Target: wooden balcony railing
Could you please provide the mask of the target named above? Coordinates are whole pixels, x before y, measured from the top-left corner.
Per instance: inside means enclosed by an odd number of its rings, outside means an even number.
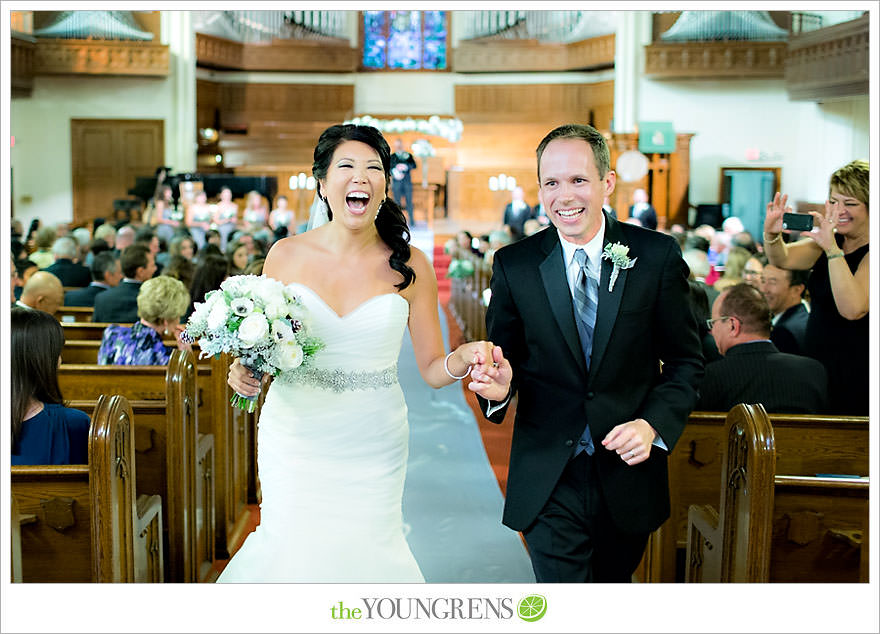
[[[788,54],[785,65],[785,82],[789,98],[795,100],[816,101],[833,98],[867,95],[869,84],[869,16],[866,14],[860,18],[803,34],[790,40],[788,44]]]
[[[783,78],[785,70],[786,42],[728,41],[701,41],[697,42],[658,42],[645,46],[645,75],[657,79],[718,78]]]

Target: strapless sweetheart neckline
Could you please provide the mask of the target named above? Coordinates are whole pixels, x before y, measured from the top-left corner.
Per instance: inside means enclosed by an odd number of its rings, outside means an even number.
[[[365,300],[344,315],[339,315],[335,309],[331,306],[312,288],[304,284],[297,282],[291,282],[291,284],[307,290],[311,293],[313,297],[331,313],[335,317],[340,320],[346,319],[366,306],[379,299],[385,297],[395,297],[399,298],[408,305],[407,300],[397,293],[382,293],[371,297]]]

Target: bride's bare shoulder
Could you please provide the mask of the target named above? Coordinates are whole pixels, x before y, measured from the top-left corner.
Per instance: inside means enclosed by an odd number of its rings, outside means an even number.
[[[309,231],[304,233],[280,239],[272,245],[267,255],[263,270],[269,276],[278,279],[288,277],[301,265],[307,263],[317,247],[317,243]]]

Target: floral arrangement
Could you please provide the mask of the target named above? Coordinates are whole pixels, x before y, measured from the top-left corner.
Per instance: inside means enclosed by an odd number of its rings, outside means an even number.
[[[323,342],[309,334],[309,314],[302,301],[292,288],[264,275],[239,275],[227,278],[218,289],[207,293],[204,302],[197,303],[184,332],[186,340],[200,343],[202,358],[226,352],[236,357],[260,379],[266,373],[274,376],[297,369],[310,357],[324,347]],[[232,404],[246,411],[253,412],[257,398],[234,394],[231,400]]]
[[[629,269],[634,266],[638,258],[628,258],[629,247],[618,242],[612,244],[606,244],[601,257],[612,262],[613,268],[609,281],[608,291],[612,292],[613,288],[621,270]]]
[[[474,263],[467,259],[451,259],[446,276],[449,278],[464,278],[472,276],[474,273]]]

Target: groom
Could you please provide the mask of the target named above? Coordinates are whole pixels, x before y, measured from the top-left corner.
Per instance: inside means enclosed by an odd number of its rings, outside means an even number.
[[[540,199],[553,227],[499,250],[495,256],[487,317],[488,337],[505,355],[491,380],[502,386],[514,379],[501,403],[480,399],[486,418],[500,424],[513,394],[518,393],[503,523],[524,535],[538,582],[628,582],[643,554],[648,535],[670,515],[666,462],[696,401],[704,366],[696,323],[688,306],[687,268],[673,237],[620,222],[602,212],[603,200],[612,194],[616,182],[604,137],[591,126],[569,124],[550,131],[537,148]],[[601,256],[613,244],[616,264]]]

